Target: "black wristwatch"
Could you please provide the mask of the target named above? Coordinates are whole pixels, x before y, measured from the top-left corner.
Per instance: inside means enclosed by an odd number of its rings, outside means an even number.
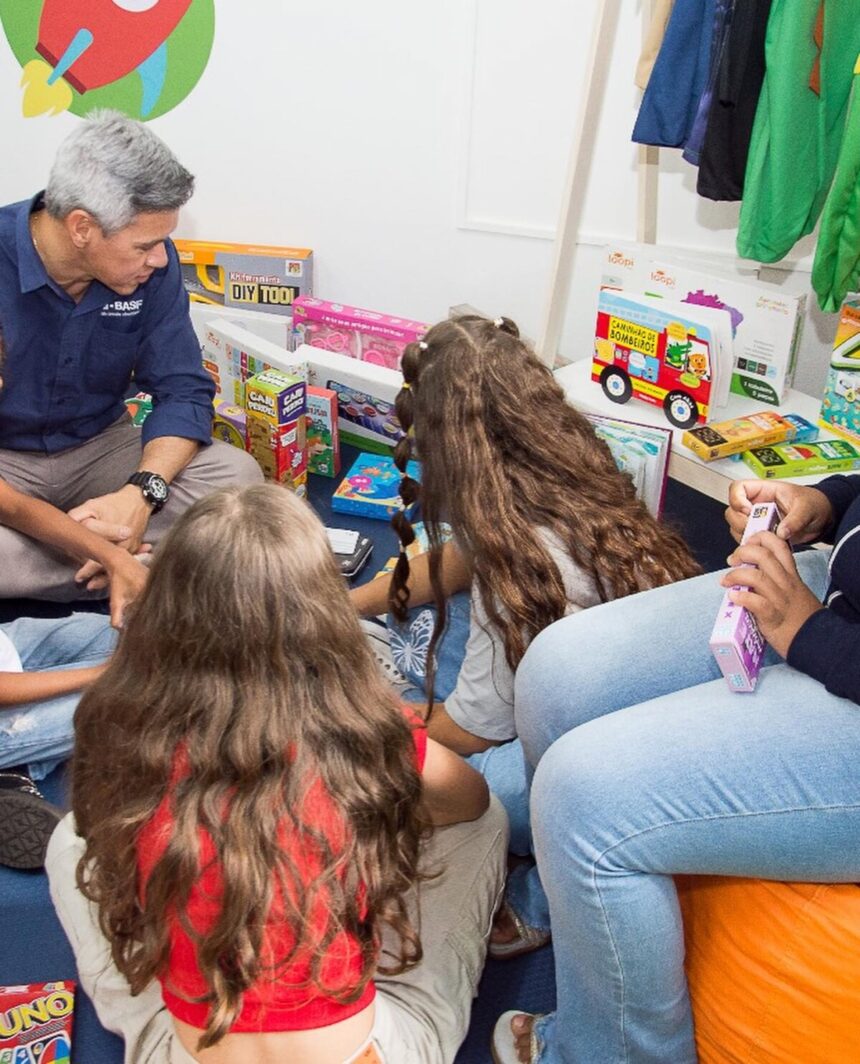
[[[158,474],[146,471],[139,471],[132,474],[128,479],[127,483],[140,487],[144,499],[152,508],[153,513],[159,512],[165,504],[169,495],[169,486],[165,479]]]

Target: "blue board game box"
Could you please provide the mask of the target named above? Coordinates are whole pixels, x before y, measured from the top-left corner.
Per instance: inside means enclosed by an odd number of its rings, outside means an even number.
[[[399,487],[402,475],[391,457],[372,453],[361,453],[333,494],[331,504],[333,511],[386,520],[391,518],[400,507]],[[407,465],[408,476],[420,480],[420,464],[413,461]]]

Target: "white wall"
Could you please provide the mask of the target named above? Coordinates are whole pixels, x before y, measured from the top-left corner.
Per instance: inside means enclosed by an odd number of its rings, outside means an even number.
[[[213,52],[203,79],[185,102],[152,125],[198,176],[197,193],[182,215],[178,236],[314,247],[318,295],[431,321],[443,317],[452,303],[464,302],[517,319],[525,334],[536,335],[544,311],[558,214],[594,13],[600,0],[436,0],[432,3],[272,0],[219,1]],[[619,13],[603,109],[595,145],[562,353],[568,359],[589,353],[597,245],[608,239],[634,239],[636,226],[636,151],[629,138],[639,98],[631,79],[640,37],[640,0],[605,0]],[[0,41],[0,203],[23,198],[43,185],[56,144],[79,119],[69,116],[21,118],[18,65],[3,37]],[[673,152],[663,151],[661,164],[659,242],[731,256],[738,208],[697,199],[694,172]],[[834,324],[827,319],[807,328],[800,379],[812,391],[819,385]],[[808,289],[808,270],[774,274],[792,290]]]

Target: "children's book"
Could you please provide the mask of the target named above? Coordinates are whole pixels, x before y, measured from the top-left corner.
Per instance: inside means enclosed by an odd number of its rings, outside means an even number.
[[[361,452],[332,496],[331,505],[333,511],[352,514],[388,521],[400,508],[401,502],[399,487],[403,475],[390,456]],[[417,462],[412,461],[407,464],[408,475],[416,480],[420,480],[420,468]]]
[[[591,377],[600,384],[609,399],[620,404],[635,398],[661,408],[670,424],[682,430],[706,421],[712,408],[724,405],[727,397],[732,354],[729,346],[731,321],[726,310],[695,307],[645,294],[603,289],[599,292]]]
[[[429,551],[430,547],[428,535],[423,522],[419,521],[414,523],[412,527],[416,539],[404,550],[410,562],[416,557]],[[393,573],[398,559],[398,555],[390,556],[376,575],[381,576]],[[452,538],[452,531],[448,523],[443,523],[440,529],[442,536],[442,541],[446,542]]]
[[[643,291],[697,307],[725,309],[730,314],[733,352],[730,379],[730,392],[770,405],[778,405],[784,401],[793,379],[805,313],[806,296],[789,294],[778,286],[761,281],[754,270],[722,269],[689,254],[674,253],[655,256],[656,247],[642,244],[619,244],[607,248],[602,277],[603,286],[626,291]]]
[[[630,475],[637,493],[654,516],[659,517],[662,511],[665,495],[672,438],[672,429],[646,425],[596,414],[585,415],[594,425],[596,435],[606,443],[619,469]]]
[[[5,986],[0,986],[0,1064],[70,1064],[72,1037],[75,984],[72,980]]]

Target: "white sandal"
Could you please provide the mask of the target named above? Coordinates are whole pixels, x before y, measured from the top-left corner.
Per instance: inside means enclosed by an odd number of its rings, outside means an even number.
[[[526,1016],[532,1020],[528,1060],[529,1064],[536,1064],[540,1048],[535,1029],[537,1020],[541,1019],[543,1014],[533,1014],[519,1010],[509,1010],[502,1014],[497,1021],[494,1028],[491,1043],[491,1052],[494,1064],[522,1064],[516,1048],[516,1039],[510,1023],[514,1017],[520,1015]]]

